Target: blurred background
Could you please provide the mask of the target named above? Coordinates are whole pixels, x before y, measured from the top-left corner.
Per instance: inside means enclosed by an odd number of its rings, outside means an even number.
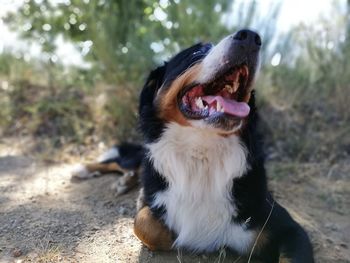
[[[197,42],[218,42],[221,38],[242,28],[250,28],[259,32],[263,39],[261,72],[255,86],[265,135],[270,185],[277,198],[310,233],[318,262],[350,262],[350,179],[350,0],[248,0],[117,0],[0,0],[0,7],[0,197],[0,204],[6,213],[0,214],[0,262],[12,262],[13,257],[33,258],[31,262],[145,262],[150,258],[163,262],[177,262],[178,254],[162,259],[142,248],[132,233],[132,218],[135,212],[137,190],[116,199],[108,189],[115,180],[114,176],[94,179],[77,185],[71,184],[68,164],[94,159],[100,152],[115,142],[141,140],[136,128],[138,96],[149,71],[179,51]],[[9,254],[10,261],[4,260]]]
[[[142,84],[149,70],[160,64],[178,51],[197,42],[217,42],[224,36],[241,28],[252,28],[259,32],[263,38],[262,71],[256,86],[261,107],[268,112],[265,116],[275,150],[294,158],[313,159],[334,154],[333,158],[350,153],[349,126],[350,78],[350,1],[252,1],[224,0],[214,1],[162,0],[158,1],[140,0],[115,1],[105,0],[20,0],[16,1],[2,0],[0,6],[0,30],[1,34],[0,49],[0,113],[1,135],[23,135],[30,136],[56,148],[72,143],[86,144],[136,139],[137,101]]]

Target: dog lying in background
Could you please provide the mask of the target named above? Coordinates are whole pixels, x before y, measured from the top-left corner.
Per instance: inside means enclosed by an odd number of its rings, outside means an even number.
[[[123,193],[135,184],[142,165],[142,170],[140,175],[142,187],[134,228],[134,232],[145,245],[152,250],[166,250],[180,248],[195,252],[210,252],[226,247],[250,259],[252,255],[265,262],[313,262],[312,246],[306,233],[274,199],[268,190],[264,164],[264,155],[262,147],[262,138],[258,130],[258,117],[252,84],[258,69],[258,63],[261,40],[258,34],[249,30],[242,30],[223,39],[215,47],[211,44],[198,44],[182,51],[167,62],[150,73],[141,93],[139,110],[141,131],[144,136],[144,146],[129,144],[117,146],[110,150],[99,163],[82,167],[74,175],[85,178],[98,173],[119,172],[124,174],[116,189],[118,193]]]
[[[122,144],[114,146],[104,153],[98,158],[96,163],[93,163],[81,165],[77,165],[72,172],[72,178],[77,179],[87,179],[113,173],[121,175],[111,187],[111,190],[115,191],[116,196],[124,194],[135,187],[139,184],[139,175],[144,154],[145,151],[143,146],[132,143],[122,143]]]

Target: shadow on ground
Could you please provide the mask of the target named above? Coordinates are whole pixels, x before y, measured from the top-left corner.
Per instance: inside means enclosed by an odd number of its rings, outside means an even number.
[[[247,259],[243,259],[227,251],[198,256],[176,251],[167,253],[154,253],[143,247],[133,234],[132,224],[135,213],[135,201],[138,193],[137,189],[123,196],[115,197],[110,185],[117,179],[112,175],[74,183],[70,179],[71,164],[47,165],[32,157],[27,157],[11,143],[0,142],[0,248],[0,262],[15,262],[19,259],[25,262],[173,262],[247,262]],[[350,254],[349,250],[350,218],[350,187],[348,179],[350,172],[350,164],[342,163],[331,166],[327,164],[301,164],[269,162],[268,169],[271,180],[270,185],[278,199],[307,230],[311,235],[315,249],[317,262],[349,262]]]

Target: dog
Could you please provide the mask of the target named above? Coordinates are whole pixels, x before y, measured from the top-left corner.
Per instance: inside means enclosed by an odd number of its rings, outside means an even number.
[[[213,252],[225,247],[250,258],[253,256],[267,263],[280,262],[314,263],[312,247],[307,234],[301,226],[295,222],[286,210],[275,201],[268,189],[264,163],[263,140],[258,128],[259,118],[255,102],[255,92],[252,87],[259,68],[259,54],[262,43],[260,36],[255,32],[245,29],[224,38],[217,45],[200,43],[184,50],[150,73],[141,92],[139,108],[140,130],[144,138],[144,145],[123,145],[114,147],[98,164],[81,167],[77,174],[84,178],[100,172],[119,171],[129,178],[121,183],[118,191],[123,192],[127,191],[130,178],[137,178],[140,173],[141,189],[134,225],[134,233],[150,250],[160,250],[183,249],[194,252]]]

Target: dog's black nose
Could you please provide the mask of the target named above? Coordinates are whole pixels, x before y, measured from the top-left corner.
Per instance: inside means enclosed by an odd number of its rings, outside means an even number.
[[[256,51],[261,47],[262,43],[260,36],[256,33],[250,30],[245,29],[238,31],[235,35],[234,33],[233,38],[237,43],[239,45],[247,51]]]

